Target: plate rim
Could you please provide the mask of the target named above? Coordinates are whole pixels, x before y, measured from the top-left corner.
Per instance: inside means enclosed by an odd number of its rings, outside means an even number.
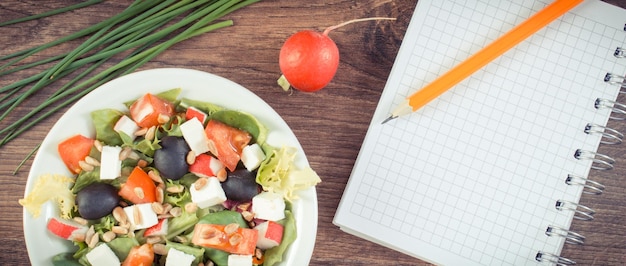
[[[68,108],[47,132],[29,170],[24,192],[24,197],[32,190],[35,180],[45,173],[39,169],[43,163],[41,162],[49,151],[41,150],[49,147],[53,141],[54,135],[74,115],[86,113],[79,109],[103,93],[104,89],[138,79],[152,77],[157,79],[146,82],[151,84],[167,77],[191,77],[201,80],[211,80],[218,84],[226,85],[228,89],[235,89],[236,94],[258,101],[255,105],[259,104],[265,109],[262,115],[251,113],[252,115],[259,116],[262,123],[270,128],[277,126],[288,131],[278,133],[286,133],[288,138],[287,142],[294,141],[299,153],[296,163],[300,166],[310,166],[305,153],[295,134],[281,116],[266,102],[255,93],[241,85],[231,80],[215,74],[190,68],[171,68],[155,68],[133,72],[107,82],[86,94]],[[280,265],[305,265],[309,263],[315,245],[318,226],[318,205],[316,188],[312,187],[299,193],[300,198],[295,201],[293,213],[296,220],[298,238],[291,244]],[[22,223],[24,239],[27,249],[29,260],[33,266],[40,262],[45,262],[46,258],[37,257],[38,252],[29,240],[41,236],[28,227],[37,221],[46,220],[52,216],[58,216],[58,211],[55,205],[49,202],[42,206],[42,212],[38,218],[35,218],[22,206]],[[47,236],[46,240],[64,244],[67,248],[71,247],[71,241],[59,239],[50,239],[51,235],[43,228]],[[158,88],[153,88],[153,92],[159,92],[174,88],[179,86],[167,88],[165,84],[159,84]],[[148,92],[147,89],[139,88],[131,92],[122,94],[128,98],[132,97],[132,93]],[[199,90],[194,83],[193,89],[185,91],[185,88],[181,88],[181,96],[186,92]],[[117,107],[111,106],[110,108],[124,109],[122,99]],[[236,109],[243,109],[240,107],[230,107],[226,103],[225,108]],[[272,117],[273,121],[262,121],[267,116]],[[70,130],[69,136],[83,131],[75,131]],[[271,129],[267,142],[272,141]],[[62,174],[69,174],[64,165],[61,167],[66,170]],[[311,240],[303,241],[302,235]],[[99,108],[87,108],[90,112]],[[219,105],[223,104],[202,99]],[[307,210],[300,210],[306,205]],[[179,82],[183,84],[189,81]],[[286,136],[280,134],[281,138]]]

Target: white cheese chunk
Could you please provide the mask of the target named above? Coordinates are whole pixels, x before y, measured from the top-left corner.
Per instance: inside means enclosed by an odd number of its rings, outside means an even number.
[[[137,137],[136,136],[135,134],[140,128],[132,119],[125,115],[123,115],[116,123],[114,127],[114,129],[117,133],[122,132],[127,135],[133,140]]]
[[[188,254],[174,248],[169,248],[166,259],[165,266],[187,266],[192,265],[192,263],[195,259],[196,258],[192,255]]]
[[[205,208],[219,204],[223,203],[227,199],[224,191],[221,186],[220,181],[215,177],[208,177],[206,185],[205,185],[198,190],[195,183],[191,185],[190,190],[192,201],[197,204],[199,208]]]
[[[119,259],[107,244],[102,243],[87,253],[86,257],[89,263],[93,266],[102,266],[119,265],[121,263]]]
[[[248,171],[252,171],[256,169],[266,158],[265,154],[259,145],[255,143],[256,144],[248,145],[242,150],[241,160]]]
[[[100,179],[115,179],[121,175],[121,160],[119,159],[119,155],[122,149],[121,147],[117,146],[103,146],[102,148],[100,164]]]
[[[194,117],[180,125],[180,129],[182,133],[183,137],[192,151],[197,155],[204,153],[209,151],[208,138],[205,134],[203,124],[198,119]]]
[[[228,257],[228,261],[227,265],[230,266],[252,266],[252,255],[246,255],[230,254]]]
[[[285,211],[285,203],[282,195],[277,193],[264,191],[252,198],[252,210],[255,215],[254,217],[260,219],[273,221],[277,221],[285,218],[284,209]]]
[[[148,228],[158,223],[157,215],[152,208],[151,203],[143,203],[141,204],[137,204],[126,207],[123,209],[128,218],[129,222],[131,223],[131,227],[135,230],[143,229]],[[134,216],[136,209],[139,213],[138,216]],[[137,217],[140,219],[135,219]]]

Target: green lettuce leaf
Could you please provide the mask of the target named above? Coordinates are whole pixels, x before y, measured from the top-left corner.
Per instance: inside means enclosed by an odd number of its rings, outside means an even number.
[[[256,180],[262,186],[264,190],[282,194],[287,201],[291,201],[297,198],[297,192],[316,185],[321,181],[320,177],[309,167],[298,169],[294,164],[294,160],[297,153],[297,149],[292,147],[284,147],[270,151],[270,155],[266,159],[261,165],[257,173]]]
[[[117,122],[124,114],[118,110],[112,109],[102,109],[91,112],[91,116],[94,127],[96,131],[96,139],[102,142],[107,145],[116,146],[122,145],[123,143],[122,139],[118,133],[114,129],[114,127]]]

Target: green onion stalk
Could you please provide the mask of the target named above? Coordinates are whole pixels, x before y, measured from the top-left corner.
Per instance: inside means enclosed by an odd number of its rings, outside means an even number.
[[[30,48],[0,57],[0,61],[9,61],[5,63],[0,62],[0,77],[47,64],[53,64],[46,69],[21,80],[0,88],[0,123],[4,122],[8,125],[0,125],[0,148],[32,127],[61,109],[73,103],[94,89],[111,80],[134,71],[175,44],[199,35],[233,25],[233,20],[216,21],[228,14],[258,1],[254,0],[181,0],[147,1],[137,0],[120,13],[98,23],[66,36],[36,47]],[[58,88],[41,103],[27,112],[24,116],[10,123],[3,121],[30,97],[70,74],[73,78]],[[26,64],[17,65],[23,60],[37,53],[79,38],[86,39],[71,51],[60,51],[50,57]],[[0,23],[0,27],[57,14],[99,3],[102,0],[91,0],[75,5],[31,16]],[[100,72],[95,73],[98,68],[121,53],[128,54],[122,60]]]

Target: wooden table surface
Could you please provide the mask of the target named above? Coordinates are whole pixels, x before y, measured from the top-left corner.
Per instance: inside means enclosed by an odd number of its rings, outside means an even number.
[[[235,22],[234,26],[199,36],[176,45],[144,65],[141,69],[168,67],[190,68],[213,73],[237,82],[257,94],[278,112],[293,130],[303,147],[311,166],[324,180],[317,187],[319,213],[317,235],[310,265],[426,265],[419,260],[342,232],[332,224],[333,217],[363,139],[417,1],[413,0],[371,0],[365,1],[323,0],[300,1],[276,0],[256,3],[227,16]],[[602,145],[600,151],[617,159],[616,169],[606,172],[592,171],[591,178],[609,186],[602,196],[584,196],[581,203],[597,210],[596,219],[590,222],[574,221],[572,229],[586,236],[587,240],[583,246],[566,246],[562,255],[572,259],[583,265],[626,265],[626,145],[615,146]],[[275,84],[279,76],[278,57],[279,49],[286,38],[300,29],[321,29],[351,19],[374,16],[396,17],[397,21],[362,22],[337,29],[330,34],[340,48],[341,60],[337,74],[327,88],[314,93],[284,92]],[[0,175],[3,183],[0,187],[0,233],[5,238],[0,245],[0,265],[29,265],[22,227],[22,208],[17,201],[23,197],[31,159],[15,174],[13,172],[20,162],[46,135],[48,130],[64,112],[64,108],[0,149]],[[59,38],[114,15],[130,4],[129,1],[109,1],[60,15],[0,28],[0,56]],[[0,2],[0,22],[46,11],[80,1],[62,1],[11,0]],[[61,84],[51,86],[32,96],[25,107],[19,109],[0,123],[0,128],[19,117]],[[1,87],[36,73],[30,70],[0,77]],[[609,125],[625,133],[626,122],[610,121]],[[608,0],[607,2],[626,8],[626,0]],[[67,46],[59,47],[56,51],[72,48],[76,41]],[[109,66],[122,59],[116,57]]]

